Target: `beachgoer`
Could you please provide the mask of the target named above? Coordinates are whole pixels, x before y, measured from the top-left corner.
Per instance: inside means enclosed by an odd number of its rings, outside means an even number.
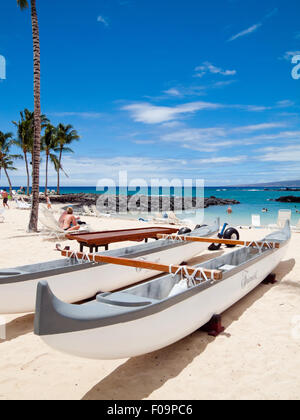
[[[62,218],[62,229],[64,229],[66,231],[74,231],[79,229],[81,227],[80,226],[77,222],[77,220],[74,215],[73,213],[73,209],[72,207],[68,207],[59,220],[60,224]]]
[[[8,194],[6,190],[7,189],[3,189],[2,193],[1,193],[2,195],[3,201],[3,205],[4,209],[6,206],[9,210],[8,201]]]
[[[52,209],[52,207],[50,199],[46,193],[45,195],[47,208],[50,209]]]
[[[232,208],[229,206],[227,210],[227,213],[230,214],[232,213]]]

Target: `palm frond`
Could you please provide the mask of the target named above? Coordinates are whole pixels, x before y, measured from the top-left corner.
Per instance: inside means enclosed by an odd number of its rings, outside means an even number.
[[[17,5],[21,8],[19,9],[23,10],[29,7],[28,1],[26,0],[17,0]]]

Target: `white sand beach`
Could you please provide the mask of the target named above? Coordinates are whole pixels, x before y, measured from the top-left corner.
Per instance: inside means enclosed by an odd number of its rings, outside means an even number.
[[[7,325],[7,340],[0,340],[0,399],[100,399],[184,399],[300,399],[300,327],[296,322],[300,313],[300,234],[293,233],[289,249],[284,259],[276,269],[278,283],[274,285],[260,285],[254,291],[223,314],[224,333],[217,338],[209,337],[206,333],[198,331],[181,341],[159,351],[135,358],[111,361],[92,361],[61,354],[46,346],[41,339],[33,334],[34,314],[5,315],[4,319]],[[12,209],[5,212],[5,222],[0,224],[0,269],[60,258],[55,248],[56,242],[79,249],[74,241],[46,240],[38,234],[27,234],[25,230],[28,223],[29,211]],[[146,226],[144,222],[108,218],[82,217],[93,230],[113,229]],[[258,239],[268,233],[263,229],[251,230],[240,230],[242,239]],[[188,263],[193,264],[205,258],[211,258],[216,254],[207,251]],[[119,243],[111,247],[123,247],[128,243]]]

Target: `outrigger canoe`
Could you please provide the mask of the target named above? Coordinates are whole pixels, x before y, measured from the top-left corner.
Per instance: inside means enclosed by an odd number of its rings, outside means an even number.
[[[0,314],[34,312],[35,306],[37,285],[40,280],[46,280],[56,296],[63,301],[70,303],[78,302],[93,297],[98,293],[116,290],[144,280],[160,273],[149,270],[139,270],[129,267],[113,266],[109,264],[96,264],[83,259],[63,258],[52,261],[18,267],[11,269],[0,269]],[[121,257],[147,259],[158,262],[167,263],[173,262],[179,264],[197,255],[206,248],[208,244],[198,243],[175,242],[167,239],[144,244],[103,252],[102,255]],[[200,227],[191,232],[188,236],[217,236],[220,225],[219,218],[212,225]]]
[[[288,246],[291,234],[288,221],[283,229],[270,234],[260,241],[246,243],[236,250],[193,267],[194,275],[186,267],[174,272],[171,265],[169,274],[117,292],[99,294],[94,301],[80,305],[72,305],[64,303],[55,296],[46,281],[42,281],[38,286],[35,323],[35,334],[39,335],[48,345],[57,350],[69,354],[92,359],[121,359],[140,355],[160,349],[173,343],[190,334],[204,325],[216,314],[221,314],[255,288],[273,271],[283,258]]]

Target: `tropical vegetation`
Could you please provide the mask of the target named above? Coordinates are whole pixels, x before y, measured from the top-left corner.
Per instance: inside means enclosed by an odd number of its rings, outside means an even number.
[[[33,61],[34,97],[34,115],[33,119],[34,137],[32,149],[32,204],[28,230],[30,232],[35,231],[36,233],[38,226],[39,195],[40,154],[41,123],[40,85],[40,46],[39,31],[38,18],[36,4],[36,0],[30,0],[33,47]],[[17,0],[17,4],[20,8],[22,10],[29,8],[29,2],[26,0]]]
[[[60,175],[62,171],[67,175],[62,166],[63,156],[66,153],[71,153],[74,151],[69,147],[72,142],[79,140],[79,136],[76,130],[70,125],[65,125],[61,123],[55,128],[45,116],[41,114],[40,93],[40,48],[39,29],[36,0],[17,0],[17,4],[21,10],[30,9],[31,15],[32,36],[33,44],[33,90],[34,108],[33,112],[26,109],[20,112],[20,121],[12,121],[16,129],[16,139],[13,134],[0,131],[0,177],[2,169],[5,174],[10,188],[10,193],[12,193],[12,185],[9,173],[18,169],[14,165],[15,159],[24,159],[27,178],[27,195],[30,195],[30,178],[31,182],[32,205],[28,229],[28,232],[37,231],[39,203],[40,183],[40,175],[41,151],[45,153],[46,162],[45,181],[45,191],[47,194],[48,180],[49,160],[54,166],[54,168],[57,173],[57,194],[60,194]],[[21,149],[22,154],[11,154],[11,147],[17,147]]]
[[[26,192],[29,197],[30,193],[30,188],[33,169],[32,170],[34,135],[34,113],[27,109],[23,109],[20,113],[20,121],[11,121],[16,129],[16,138],[14,138],[13,133],[2,133],[0,130],[0,177],[1,175],[1,168],[5,172],[11,190],[11,181],[8,172],[18,170],[13,165],[15,159],[24,159],[25,167],[27,178],[27,183]],[[40,148],[41,152],[45,154],[45,192],[48,192],[48,184],[49,164],[51,163],[57,174],[57,189],[56,193],[60,195],[60,175],[62,171],[68,178],[68,176],[63,167],[63,156],[67,153],[73,153],[73,151],[69,146],[73,142],[79,140],[78,132],[74,129],[72,125],[60,123],[55,127],[45,115],[41,115],[41,129]],[[22,150],[22,154],[12,154],[10,149],[14,146]]]

